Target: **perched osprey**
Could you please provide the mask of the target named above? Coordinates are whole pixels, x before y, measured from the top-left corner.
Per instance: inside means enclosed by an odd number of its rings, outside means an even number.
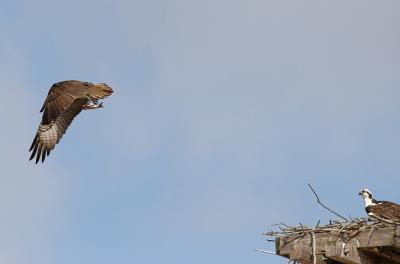
[[[400,220],[400,205],[397,204],[392,202],[386,201],[378,201],[373,198],[371,192],[367,189],[363,189],[359,192],[359,196],[360,194],[364,200],[365,204],[365,209],[369,216],[383,221],[387,220],[391,222],[399,222]]]
[[[43,112],[42,120],[40,124],[37,132],[29,151],[33,151],[30,157],[30,161],[36,156],[36,164],[41,159],[42,163],[50,152],[62,137],[73,120],[82,110],[95,109],[102,107],[102,103],[98,104],[98,100],[106,97],[112,94],[113,90],[106,83],[100,83],[96,84],[74,80],[69,80],[56,83],[51,86],[46,99],[40,112]]]

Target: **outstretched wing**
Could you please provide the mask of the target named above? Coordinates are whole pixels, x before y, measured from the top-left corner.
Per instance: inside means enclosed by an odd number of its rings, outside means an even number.
[[[42,124],[49,124],[58,117],[61,113],[67,109],[73,104],[75,100],[79,98],[98,99],[102,99],[112,94],[113,90],[107,85],[103,83],[95,84],[87,82],[78,81],[74,80],[70,80],[53,84],[49,91],[48,95],[42,107],[40,112],[43,112]]]
[[[44,162],[45,158],[59,141],[65,133],[75,117],[82,111],[84,105],[88,102],[88,98],[79,98],[74,101],[67,109],[59,114],[57,118],[48,124],[40,124],[36,135],[29,150],[33,152],[32,153],[30,159],[31,160],[36,156],[36,163],[38,163],[40,159]]]

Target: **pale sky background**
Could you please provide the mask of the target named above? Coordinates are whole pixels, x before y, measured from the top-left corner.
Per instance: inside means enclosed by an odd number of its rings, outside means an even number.
[[[364,216],[363,204],[357,193],[363,187],[368,187],[378,198],[400,202],[398,187],[400,182],[400,30],[399,1],[338,0],[334,1],[203,0],[93,1],[52,1],[2,0],[0,7],[0,62],[1,92],[0,117],[2,122],[0,142],[0,262],[10,264],[131,263],[256,264],[261,263],[284,264],[286,259],[255,252],[255,248],[274,250],[274,244],[266,242],[261,233],[270,229],[272,224],[283,222],[294,225],[301,223],[312,225],[336,217],[317,205],[306,183],[312,183],[325,203],[346,216]],[[70,79],[109,83],[116,93],[104,101],[105,108],[80,114],[44,164],[36,165],[28,160],[28,150],[41,118],[39,112],[51,83]]]

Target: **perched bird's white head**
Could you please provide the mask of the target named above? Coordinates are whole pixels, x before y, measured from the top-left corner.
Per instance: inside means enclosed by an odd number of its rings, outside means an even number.
[[[367,189],[366,188],[362,189],[359,193],[359,195],[363,197],[364,198],[371,198],[372,200],[372,193]]]
[[[367,189],[366,188],[362,189],[359,193],[359,195],[364,199],[365,205],[366,207],[372,205],[376,204],[375,203],[374,200],[372,196],[372,193]]]

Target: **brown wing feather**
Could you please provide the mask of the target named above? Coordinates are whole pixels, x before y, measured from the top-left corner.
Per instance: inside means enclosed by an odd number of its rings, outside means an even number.
[[[75,117],[82,111],[84,105],[88,102],[88,98],[79,98],[74,101],[71,106],[64,111],[54,120],[49,124],[45,124],[42,122],[39,126],[37,133],[34,139],[29,151],[33,151],[30,158],[31,161],[36,155],[36,163],[38,163],[40,159],[44,161],[46,156],[48,156],[50,152],[54,147],[60,140],[65,133]]]
[[[48,95],[41,109],[41,112],[44,112],[42,119],[43,124],[50,124],[54,120],[65,110],[77,99],[79,98],[98,99],[102,99],[112,94],[113,90],[107,84],[103,83],[95,84],[87,82],[78,81],[74,80],[69,80],[53,84],[49,91]]]
[[[382,204],[379,204],[375,206],[371,206],[370,212],[384,219],[392,220],[395,221],[399,221],[400,219],[400,205],[397,204],[392,202],[387,201],[383,201]]]
[[[64,91],[63,87],[56,84],[54,84],[49,91],[48,95],[40,111],[43,112],[42,121],[43,124],[50,124],[52,120],[55,120],[59,114],[66,109],[73,103],[74,99],[67,91]]]

